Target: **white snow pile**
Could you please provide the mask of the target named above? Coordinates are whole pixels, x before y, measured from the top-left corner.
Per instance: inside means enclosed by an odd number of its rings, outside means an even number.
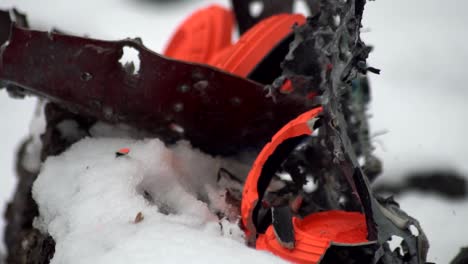
[[[56,250],[51,264],[64,263],[70,264],[79,263],[201,263],[278,263],[282,260],[266,252],[258,251],[247,247],[244,242],[243,231],[239,228],[237,219],[218,218],[219,212],[229,214],[230,207],[225,201],[225,192],[217,186],[216,179],[217,173],[220,167],[239,172],[246,168],[235,162],[211,157],[191,148],[186,141],[168,149],[157,139],[137,140],[110,138],[86,138],[73,145],[61,155],[49,158],[44,162],[39,176],[33,187],[33,196],[39,207],[39,217],[35,219],[34,225],[42,232],[50,234],[56,242]],[[115,152],[122,148],[130,148],[130,153],[117,157]]]

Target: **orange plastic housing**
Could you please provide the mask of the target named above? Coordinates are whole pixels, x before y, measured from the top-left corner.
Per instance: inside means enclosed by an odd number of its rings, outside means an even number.
[[[311,110],[301,115],[287,124],[273,136],[271,142],[266,145],[257,157],[247,178],[244,187],[241,208],[241,212],[242,220],[248,240],[255,243],[257,249],[270,251],[272,253],[295,263],[319,263],[327,251],[331,244],[365,244],[370,242],[367,239],[367,227],[365,217],[362,213],[339,211],[338,210],[316,213],[312,214],[303,219],[293,218],[293,225],[295,236],[295,248],[292,250],[286,249],[277,242],[272,225],[269,226],[264,234],[257,234],[252,218],[254,209],[259,201],[258,184],[263,167],[269,156],[273,154],[277,147],[285,140],[303,135],[311,135],[313,131],[308,123],[322,112],[322,108],[320,107]]]
[[[281,14],[267,18],[256,25],[243,34],[237,43],[229,49],[225,50],[223,56],[216,57],[209,61],[209,64],[235,74],[246,78],[264,58],[283,40],[293,32],[293,26],[296,24],[301,25],[305,23],[306,19],[302,14]]]
[[[292,33],[294,24],[301,25],[305,23],[306,19],[302,14],[282,14],[273,16],[260,22],[242,35],[237,43],[232,44],[231,36],[234,25],[234,17],[231,11],[217,5],[213,5],[196,12],[183,22],[170,41],[163,55],[176,59],[191,62],[208,64],[224,70],[238,76],[247,77],[255,68],[278,44]]]
[[[180,25],[176,32],[171,39],[164,53],[167,56],[176,59],[191,62],[202,63],[206,63],[217,53],[223,49],[231,45],[231,33],[234,26],[234,17],[231,11],[217,5],[212,5],[194,13]]]

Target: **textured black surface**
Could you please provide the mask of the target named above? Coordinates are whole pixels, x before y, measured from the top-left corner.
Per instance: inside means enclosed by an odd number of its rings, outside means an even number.
[[[363,127],[351,125],[350,116],[355,111],[355,103],[352,99],[352,82],[367,72],[366,59],[370,50],[361,40],[359,34],[365,1],[361,0],[356,1],[322,0],[317,2],[319,11],[315,16],[309,19],[306,25],[296,28],[296,37],[291,46],[290,52],[283,65],[284,69],[282,79],[287,78],[293,81],[294,90],[303,94],[313,92],[321,94],[324,124],[320,129],[319,136],[321,136],[331,158],[332,166],[336,166],[340,171],[336,173],[335,178],[344,189],[350,189],[352,194],[351,201],[360,204],[366,216],[368,231],[368,240],[377,240],[381,247],[374,253],[374,262],[387,263],[425,263],[428,247],[428,242],[418,222],[400,210],[397,204],[384,200],[377,200],[370,188],[368,178],[363,172],[356,157],[361,156],[370,160],[369,152],[366,148],[366,144],[356,145],[356,140],[349,137]],[[397,235],[403,238],[407,254],[403,256],[390,252],[386,243],[392,235]],[[411,224],[417,227],[420,235],[415,238],[408,229]],[[271,93],[279,93],[273,85]]]
[[[450,264],[467,264],[468,262],[468,247],[466,247],[461,249],[458,255],[454,258]]]
[[[293,225],[292,220],[293,215],[289,206],[285,206],[281,207],[272,207],[272,222],[274,233],[278,241],[282,246],[286,248],[293,249],[295,244],[295,238]]]

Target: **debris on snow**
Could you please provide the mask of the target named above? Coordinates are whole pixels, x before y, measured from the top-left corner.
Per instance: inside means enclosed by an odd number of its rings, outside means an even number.
[[[128,154],[129,154],[130,150],[129,148],[122,148],[118,150],[115,154],[116,157],[119,157],[124,156]]]
[[[143,216],[142,212],[138,212],[138,213],[135,218],[134,221],[135,224],[137,224],[144,220],[144,216]]]
[[[224,160],[206,155],[194,149],[186,142],[182,142],[170,148],[165,147],[161,141],[156,139],[138,140],[102,138],[98,139],[86,138],[73,145],[61,155],[48,158],[43,165],[41,172],[33,187],[33,196],[39,207],[39,217],[35,219],[34,225],[42,232],[51,234],[56,243],[56,251],[51,263],[140,263],[152,263],[163,256],[164,262],[183,262],[188,259],[202,263],[221,261],[225,263],[237,263],[254,259],[259,263],[277,263],[282,261],[270,254],[245,247],[243,233],[238,224],[238,220],[231,221],[219,214],[221,210],[229,211],[222,195],[226,192],[217,186],[216,172],[222,167],[239,174],[245,169],[245,165],[232,160]],[[111,153],[125,145],[133,152],[130,159],[115,159]],[[138,249],[138,255],[133,254]]]

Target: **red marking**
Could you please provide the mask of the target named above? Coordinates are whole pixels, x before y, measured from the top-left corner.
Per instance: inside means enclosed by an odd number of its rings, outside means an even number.
[[[292,83],[288,78],[284,83],[280,89],[280,92],[285,93],[291,93],[294,89],[292,85]]]
[[[124,148],[120,149],[116,152],[121,155],[125,155],[129,153],[130,151],[130,149],[128,148]]]
[[[329,63],[327,66],[327,71],[331,71],[333,68],[333,64]]]
[[[316,92],[309,92],[306,96],[307,99],[312,99],[319,94]]]

